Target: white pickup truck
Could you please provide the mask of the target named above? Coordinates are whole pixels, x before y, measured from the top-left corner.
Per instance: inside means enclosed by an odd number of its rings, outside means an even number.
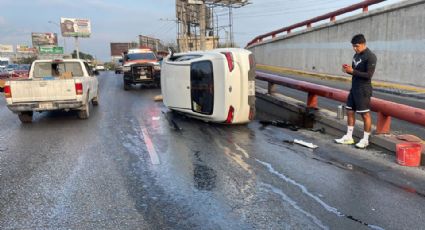
[[[23,80],[9,81],[5,82],[4,93],[8,108],[19,116],[20,122],[27,123],[32,122],[33,112],[39,112],[57,110],[65,110],[63,111],[77,110],[79,119],[87,119],[90,114],[90,101],[94,105],[98,105],[99,101],[98,80],[86,61],[75,59],[66,59],[64,60],[38,60],[33,62],[28,79]]]

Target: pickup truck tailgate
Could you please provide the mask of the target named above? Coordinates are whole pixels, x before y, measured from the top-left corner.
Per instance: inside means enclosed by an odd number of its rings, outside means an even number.
[[[33,80],[11,81],[10,83],[12,95],[12,101],[17,103],[22,102],[36,102],[45,101],[68,100],[75,100],[76,98],[75,84],[74,79],[58,79],[56,80]]]

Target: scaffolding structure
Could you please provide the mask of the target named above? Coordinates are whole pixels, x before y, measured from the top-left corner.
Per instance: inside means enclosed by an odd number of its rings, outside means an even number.
[[[228,8],[229,12],[229,42],[225,42],[231,47],[234,46],[233,25],[233,8],[238,8],[249,4],[248,0],[176,0],[177,34],[177,40],[179,51],[184,52],[198,50],[210,50],[218,47],[219,43],[218,18],[214,21],[214,8],[219,7]]]

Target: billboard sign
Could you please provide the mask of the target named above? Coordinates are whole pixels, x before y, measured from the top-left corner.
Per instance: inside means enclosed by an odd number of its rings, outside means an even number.
[[[120,56],[126,51],[127,51],[132,48],[137,48],[138,46],[138,44],[136,43],[110,43],[111,52],[111,56]]]
[[[32,41],[33,47],[46,46],[57,46],[58,42],[57,35],[56,33],[49,33],[51,32],[45,33],[37,33],[33,32],[32,35]]]
[[[19,53],[35,53],[35,49],[30,47],[27,45],[17,45],[16,51]]]
[[[91,33],[91,24],[89,20],[87,19],[83,19],[65,18],[61,18],[60,24],[61,26],[61,32],[63,37],[90,37]]]
[[[40,50],[40,54],[63,54],[64,52],[63,47],[40,47],[39,52]]]
[[[13,45],[4,45],[0,44],[0,53],[12,53],[14,52],[13,47]]]

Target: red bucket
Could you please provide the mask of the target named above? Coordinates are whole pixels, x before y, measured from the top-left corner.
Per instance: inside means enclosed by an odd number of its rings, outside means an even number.
[[[421,159],[422,145],[419,143],[410,143],[406,142],[404,143],[400,143],[396,145],[396,153],[397,163],[404,166],[417,167],[420,165]]]

